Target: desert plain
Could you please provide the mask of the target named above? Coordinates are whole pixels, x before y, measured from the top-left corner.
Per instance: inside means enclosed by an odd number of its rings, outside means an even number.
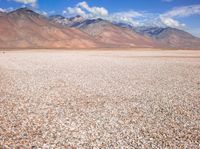
[[[144,148],[200,148],[200,51],[184,50],[138,50],[117,50],[117,51],[105,50],[36,50],[0,51],[0,148],[67,148],[72,149],[109,148],[133,148],[137,149]]]

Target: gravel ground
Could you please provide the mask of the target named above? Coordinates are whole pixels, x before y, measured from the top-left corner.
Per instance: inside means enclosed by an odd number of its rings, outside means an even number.
[[[193,148],[195,149],[200,148],[200,51],[17,51],[13,52],[0,52],[0,148],[22,147],[33,148],[66,148],[73,149],[78,148],[82,149],[99,148]]]

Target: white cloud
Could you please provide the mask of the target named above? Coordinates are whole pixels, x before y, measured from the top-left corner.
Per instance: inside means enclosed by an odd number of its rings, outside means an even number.
[[[122,12],[118,12],[111,14],[109,14],[111,15],[107,17],[107,19],[112,21],[119,22],[129,23],[129,24],[137,26],[141,24],[140,23],[138,20],[137,22],[135,18],[141,17],[145,17],[144,16],[143,14],[136,11],[131,10],[131,11]]]
[[[186,17],[197,14],[200,15],[200,5],[189,5],[191,6],[187,6],[179,7],[175,8],[170,11],[167,12],[162,15],[162,16],[169,17]]]
[[[78,7],[72,8],[73,7],[68,7],[66,11],[65,9],[63,12],[64,14],[68,14],[72,15],[70,14],[74,15],[78,15],[85,16],[86,14],[82,9]]]
[[[32,6],[33,7],[35,7],[37,4],[37,0],[13,0],[13,1],[27,5],[28,4]]]
[[[7,8],[0,8],[0,12],[8,12],[13,10],[15,10],[11,7]]]
[[[163,24],[169,27],[176,28],[183,28],[187,25],[181,23],[178,21],[169,17],[162,17],[161,15],[160,19]]]
[[[134,25],[139,25],[139,22],[135,20],[135,18],[144,16],[143,15],[143,14],[132,10],[130,11],[122,12],[118,12],[109,14],[108,10],[106,8],[102,7],[98,7],[94,6],[95,7],[91,7],[87,4],[88,3],[84,1],[79,3],[74,7],[68,7],[65,11],[64,9],[63,14],[70,15],[80,15],[86,18],[100,18],[112,21],[119,22],[125,22]]]
[[[185,24],[181,23],[177,20],[177,18],[188,17],[194,15],[200,15],[200,5],[192,5],[188,6],[179,7],[172,9],[172,10],[160,15],[160,19],[161,23],[162,23],[167,26],[172,27],[178,28],[182,28],[186,26]]]
[[[139,17],[143,17],[143,14],[136,11],[130,10],[131,11],[119,12],[113,13],[113,16],[120,17],[134,18]]]
[[[87,4],[88,3],[84,1],[79,3],[74,7],[68,7],[67,9],[63,11],[64,14],[75,15],[80,15],[84,17],[104,17],[108,15],[108,11],[105,8],[101,7],[91,7]]]
[[[107,16],[108,15],[108,11],[103,7],[88,7],[90,6],[86,3],[88,2],[83,1],[83,2],[78,3],[76,7],[83,9],[84,9],[90,13],[95,16]]]

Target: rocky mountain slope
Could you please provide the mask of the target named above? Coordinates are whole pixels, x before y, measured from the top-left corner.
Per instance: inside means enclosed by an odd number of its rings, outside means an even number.
[[[63,26],[73,27],[75,24],[81,22],[85,20],[84,18],[79,15],[69,18],[65,18],[64,16],[60,15],[53,15],[49,17],[49,20],[54,23],[58,23],[62,25]]]
[[[137,27],[129,25],[130,24],[122,23],[111,22],[98,18],[100,19],[86,19],[84,20],[81,16],[77,16],[70,19],[72,20],[71,22],[69,18],[67,23],[63,23],[66,25],[64,26],[74,27],[82,30],[97,39],[101,41],[106,42],[110,44],[116,44],[123,43],[125,42],[124,46],[135,46],[154,47],[164,48],[177,49],[200,49],[200,39],[182,30],[176,29],[177,28],[163,27],[155,27],[143,26]],[[127,34],[131,35],[135,39],[128,38],[127,40]],[[123,42],[119,42],[118,37],[123,37],[121,41],[125,41]],[[138,40],[136,42],[136,35]]]
[[[189,33],[179,29],[168,27],[144,27],[146,26],[140,27],[134,27],[129,25],[123,24],[117,24],[117,26],[121,26],[121,27],[129,29],[134,31],[141,35],[150,37],[157,41],[157,42],[161,44],[161,47],[173,48],[178,49],[199,49],[200,51],[200,39],[190,34]]]
[[[26,8],[22,8],[8,13],[0,17],[0,47],[3,48],[88,48],[99,47],[99,44],[88,35],[77,29],[72,28],[62,27],[57,25],[50,22],[49,19],[33,11]]]
[[[129,29],[119,27],[110,22],[99,18],[100,19],[96,19],[86,20],[82,22],[76,23],[73,26],[83,31],[91,36],[97,40],[107,44],[108,45],[112,46],[125,47],[155,47],[157,46],[156,42],[151,39],[151,38],[143,36],[140,35],[135,32],[128,30]]]
[[[143,31],[143,34],[150,36],[154,38],[161,43],[162,43],[163,46],[172,48],[187,49],[195,49],[199,48],[200,50],[200,39],[196,37],[195,37],[188,33],[182,30],[177,29],[168,27],[166,28],[153,28],[146,30]]]

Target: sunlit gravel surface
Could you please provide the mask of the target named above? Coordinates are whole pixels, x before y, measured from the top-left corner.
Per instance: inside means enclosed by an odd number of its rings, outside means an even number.
[[[37,148],[66,148],[70,149],[113,148],[179,148],[200,148],[200,51],[75,51],[30,51],[0,52],[0,148],[22,147]]]

